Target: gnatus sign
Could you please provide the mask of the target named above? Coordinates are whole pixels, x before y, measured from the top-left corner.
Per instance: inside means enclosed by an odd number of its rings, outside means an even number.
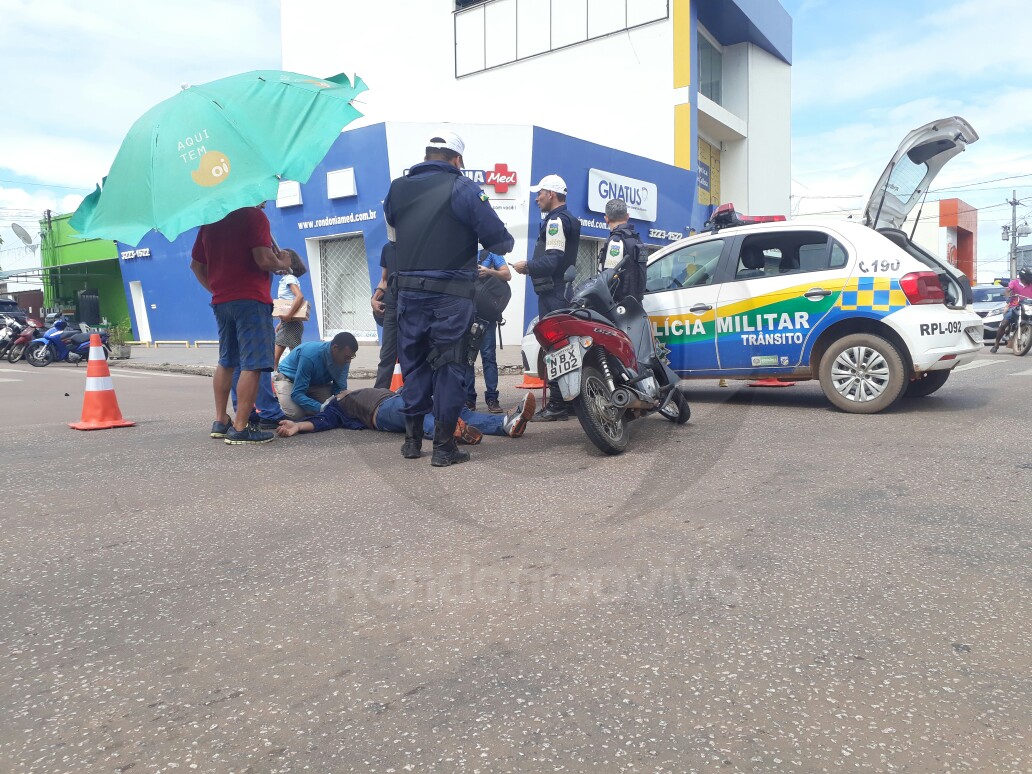
[[[629,214],[632,218],[651,222],[657,219],[658,188],[655,184],[592,168],[589,172],[588,193],[588,209],[595,212],[604,213],[606,203],[612,199],[622,199],[626,202]]]

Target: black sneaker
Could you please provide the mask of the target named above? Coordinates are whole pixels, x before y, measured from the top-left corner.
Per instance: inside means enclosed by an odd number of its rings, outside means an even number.
[[[257,429],[260,431],[274,431],[278,428],[280,419],[272,420],[261,419],[257,424]],[[286,419],[285,415],[282,419]]]
[[[472,400],[466,400],[464,406],[471,411],[476,411],[476,402]]]
[[[215,420],[212,425],[210,437],[216,439],[224,439],[227,433],[232,427],[231,423],[222,423]]]
[[[538,422],[565,421],[569,419],[569,412],[563,403],[558,406],[547,405],[541,411],[534,415],[532,421]]]
[[[504,410],[497,399],[492,400],[487,400],[486,403],[488,412],[493,414],[497,414],[504,413]]]
[[[237,445],[250,444],[261,444],[270,442],[275,438],[274,433],[257,430],[249,426],[240,432],[231,426],[225,436],[224,442],[227,444]]]

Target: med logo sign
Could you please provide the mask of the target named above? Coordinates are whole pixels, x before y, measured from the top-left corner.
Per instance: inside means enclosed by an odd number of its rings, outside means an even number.
[[[588,191],[588,209],[595,212],[604,213],[606,204],[609,200],[619,198],[625,201],[631,218],[651,222],[657,219],[658,188],[655,184],[592,168],[589,172]]]

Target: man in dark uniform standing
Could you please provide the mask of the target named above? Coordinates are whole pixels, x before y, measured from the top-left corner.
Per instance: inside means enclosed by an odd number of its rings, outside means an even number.
[[[551,312],[568,306],[572,295],[571,281],[575,270],[580,237],[580,221],[566,207],[567,186],[560,176],[552,174],[544,177],[537,186],[530,187],[531,192],[537,193],[536,202],[544,216],[532,258],[512,264],[516,272],[530,276],[538,296],[539,318]],[[566,420],[570,415],[556,382],[550,382],[548,403],[533,419],[537,421],[549,421]]]
[[[405,387],[406,436],[401,455],[408,459],[420,457],[423,433],[423,417],[431,411],[436,418],[431,465],[441,467],[469,460],[469,453],[457,449],[454,432],[464,400],[470,332],[474,318],[473,296],[477,265],[478,243],[495,254],[508,254],[514,246],[513,239],[479,187],[462,174],[464,143],[455,133],[443,131],[429,140],[424,161],[393,181],[383,206],[390,239],[396,243],[398,351]]]
[[[613,294],[614,300],[618,302],[629,296],[642,301],[645,288],[647,255],[642,241],[634,226],[628,222],[629,218],[626,202],[621,199],[613,199],[607,202],[605,210],[605,220],[611,231],[610,237],[600,250],[598,268],[600,272],[605,269],[615,269],[619,278],[617,288]]]

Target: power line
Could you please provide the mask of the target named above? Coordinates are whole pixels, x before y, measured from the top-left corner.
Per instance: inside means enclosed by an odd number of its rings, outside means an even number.
[[[57,188],[70,190],[83,191],[92,191],[93,187],[79,187],[48,183],[40,183],[23,180],[7,179],[0,179],[0,182],[22,185],[27,185],[41,187]]]

